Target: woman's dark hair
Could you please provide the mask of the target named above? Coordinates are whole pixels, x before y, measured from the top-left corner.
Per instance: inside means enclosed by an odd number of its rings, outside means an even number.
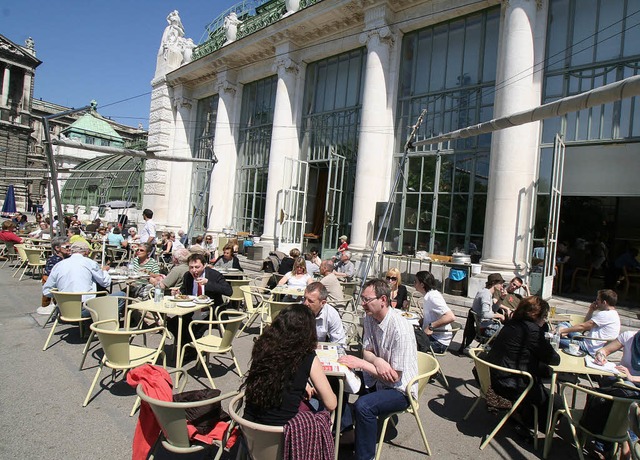
[[[512,319],[517,320],[527,320],[527,319],[536,321],[542,318],[547,318],[550,308],[549,304],[544,300],[538,296],[530,296],[522,299],[516,308],[512,316]]]
[[[436,281],[434,276],[428,271],[418,271],[415,276],[416,280],[421,283],[424,287],[426,292],[436,289]]]
[[[121,234],[121,231],[119,227],[115,226],[112,231],[113,234]]]
[[[265,409],[279,407],[282,402],[282,393],[291,383],[293,376],[303,361],[304,357],[315,350],[317,343],[317,339],[314,316],[310,309],[300,304],[287,307],[281,311],[270,326],[266,328],[262,335],[256,339],[252,351],[251,364],[241,388],[245,389],[247,401],[259,408]]]

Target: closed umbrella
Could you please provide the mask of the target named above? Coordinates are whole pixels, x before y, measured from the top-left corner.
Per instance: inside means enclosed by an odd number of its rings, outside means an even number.
[[[4,202],[1,213],[2,217],[10,217],[16,213],[15,193],[13,185],[9,185],[6,194]]]

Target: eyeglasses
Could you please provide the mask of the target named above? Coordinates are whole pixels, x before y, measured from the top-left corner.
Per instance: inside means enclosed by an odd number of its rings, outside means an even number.
[[[145,252],[146,254],[146,250],[142,249],[138,249],[135,251],[140,252]]]
[[[365,298],[367,297],[361,296],[360,299],[362,305],[364,305],[368,304],[373,301],[377,299],[379,299],[379,297]]]
[[[391,276],[387,276],[386,279],[388,281],[397,281],[397,277]]]
[[[69,245],[64,245],[59,247],[62,249],[70,249],[71,246]]]

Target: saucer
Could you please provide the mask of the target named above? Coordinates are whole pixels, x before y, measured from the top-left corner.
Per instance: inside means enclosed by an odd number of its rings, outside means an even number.
[[[582,350],[579,349],[577,353],[576,354],[572,353],[567,349],[563,349],[562,351],[567,354],[571,356],[578,357],[582,357],[586,356],[586,352]]]

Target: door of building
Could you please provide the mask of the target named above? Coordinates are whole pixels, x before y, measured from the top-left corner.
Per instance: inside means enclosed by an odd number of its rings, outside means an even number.
[[[306,193],[308,181],[309,170],[309,166],[308,162],[292,158],[285,158],[282,191],[279,196],[277,209],[279,210],[277,240],[277,250],[287,253],[294,247],[301,249],[303,248],[303,240],[306,223]]]
[[[344,218],[343,207],[343,198],[345,167],[346,158],[337,153],[332,148],[329,153],[328,171],[326,193],[322,239],[322,250],[321,254],[322,258],[329,258],[335,251],[337,247],[340,229],[346,223],[340,221]]]
[[[556,255],[562,192],[562,186],[564,170],[565,145],[560,135],[556,134],[554,144],[549,202],[549,213],[545,245],[543,273],[542,288],[542,299],[550,299],[552,295],[554,276],[556,273]],[[560,273],[557,278],[560,279]]]

